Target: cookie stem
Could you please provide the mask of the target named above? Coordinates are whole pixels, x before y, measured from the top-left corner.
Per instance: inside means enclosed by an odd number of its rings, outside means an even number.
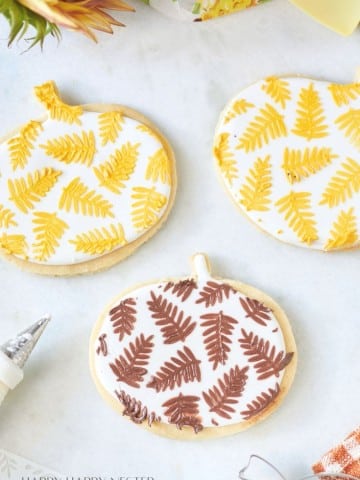
[[[34,92],[37,99],[46,109],[50,118],[54,120],[65,122],[71,124],[76,123],[81,124],[80,116],[82,115],[82,106],[71,106],[62,101],[60,94],[54,81],[49,81],[34,88]]]
[[[191,261],[193,269],[193,275],[199,280],[205,279],[209,277],[211,273],[211,269],[210,262],[206,254],[202,253],[197,253],[192,256]]]
[[[48,110],[50,109],[51,105],[54,101],[58,101],[63,103],[56,85],[54,81],[49,81],[45,83],[34,88],[34,92],[35,96],[40,103]]]

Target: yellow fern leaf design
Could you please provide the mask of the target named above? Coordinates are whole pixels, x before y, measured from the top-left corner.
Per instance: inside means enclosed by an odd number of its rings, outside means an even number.
[[[288,181],[292,184],[300,181],[304,178],[308,177],[312,174],[316,173],[331,163],[333,159],[338,157],[338,155],[332,153],[332,149],[324,147],[320,148],[314,147],[312,148],[305,148],[305,150],[286,148],[284,151],[282,167]]]
[[[290,193],[279,200],[275,204],[278,208],[279,213],[284,214],[286,220],[289,226],[296,234],[302,242],[309,244],[318,239],[318,235],[314,215],[311,210],[310,200],[312,195],[308,192],[295,192],[291,191]]]
[[[247,153],[262,147],[264,144],[268,144],[271,139],[273,140],[287,135],[287,131],[283,116],[273,107],[269,104],[265,104],[264,108],[261,108],[259,113],[249,125],[240,139],[239,144],[236,148],[239,149],[244,149]]]
[[[139,230],[147,229],[153,225],[158,221],[158,214],[167,203],[167,197],[156,191],[155,187],[150,188],[142,187],[135,187],[131,190],[133,192],[131,197],[134,201],[132,205],[132,210],[131,214],[134,227]]]
[[[353,246],[358,240],[358,236],[356,224],[356,217],[354,213],[354,208],[351,208],[347,211],[341,211],[338,217],[336,222],[334,222],[332,229],[330,232],[330,237],[325,246],[325,250],[331,250],[339,248],[344,248]]]
[[[360,149],[360,109],[350,109],[349,111],[340,116],[335,120],[335,124],[337,124],[340,129],[344,131],[345,136],[348,137],[350,142],[358,149]]]
[[[110,156],[108,161],[105,162],[98,167],[94,167],[93,170],[99,181],[99,185],[104,187],[116,194],[120,194],[125,185],[125,181],[129,180],[135,169],[139,153],[138,154],[139,143],[133,144],[127,142],[118,149]]]
[[[138,124],[140,125],[136,126],[136,129],[144,133],[146,133],[150,136],[151,136],[157,140],[159,140],[159,138],[158,136],[153,129],[148,126],[144,124]]]
[[[237,116],[246,113],[250,108],[254,108],[256,106],[245,99],[240,99],[236,101],[235,101],[231,107],[231,109],[227,114],[224,119],[224,124],[226,124],[231,120]]]
[[[148,163],[145,175],[146,180],[150,180],[153,182],[157,182],[160,178],[160,182],[170,184],[171,182],[170,169],[170,165],[168,157],[166,152],[163,148],[158,149],[153,156],[149,156]]]
[[[286,102],[291,99],[291,96],[289,87],[289,83],[283,79],[273,76],[272,76],[265,79],[265,83],[262,86],[262,90],[272,98],[275,102],[280,104],[282,108],[286,108]]]
[[[41,131],[43,131],[43,126],[41,122],[37,121],[31,120],[20,129],[20,133],[24,138],[30,142],[34,142],[37,138]]]
[[[64,210],[68,212],[72,210],[85,216],[108,217],[115,217],[112,211],[113,205],[100,194],[97,194],[95,190],[91,190],[80,181],[80,177],[77,177],[70,182],[67,186],[63,188],[63,192],[59,201],[59,209]]]
[[[54,213],[42,212],[35,212],[32,221],[34,225],[33,231],[35,235],[35,242],[33,245],[34,256],[36,260],[44,262],[48,260],[56,251],[56,249],[59,245],[59,241],[64,234],[65,230],[70,227]]]
[[[218,165],[224,178],[228,181],[231,185],[234,179],[238,178],[238,172],[236,159],[230,149],[229,143],[230,133],[222,133],[217,136],[213,151]]]
[[[92,131],[88,132],[82,131],[80,136],[75,133],[71,135],[66,135],[49,141],[44,145],[39,146],[45,150],[46,155],[50,156],[58,160],[67,164],[74,163],[81,163],[90,166],[94,158],[96,152],[95,143],[95,137]]]
[[[5,232],[0,238],[0,249],[4,250],[5,253],[10,254],[21,256],[27,259],[27,245],[26,241],[25,236],[20,234],[8,235]]]
[[[297,106],[297,116],[294,129],[291,131],[296,135],[306,138],[308,140],[324,137],[328,135],[328,127],[324,122],[325,118],[323,109],[319,94],[314,88],[313,83],[310,83],[309,87],[301,89]]]
[[[27,164],[29,158],[34,147],[33,143],[36,139],[43,127],[41,123],[34,121],[30,121],[20,129],[19,135],[12,137],[7,143],[9,151],[11,164],[14,172],[18,168],[23,169]]]
[[[49,168],[45,168],[28,174],[24,177],[12,180],[8,179],[8,188],[10,195],[9,199],[15,204],[18,209],[24,213],[27,213],[29,209],[34,208],[34,203],[39,201],[53,188],[62,172]]]
[[[360,96],[360,83],[353,83],[351,84],[342,85],[336,84],[330,84],[328,88],[332,96],[334,101],[337,106],[341,106],[349,104],[351,100],[355,100],[356,98]]]
[[[340,165],[342,169],[337,171],[330,181],[322,196],[320,203],[320,205],[327,205],[330,207],[334,207],[352,197],[354,193],[360,192],[360,164],[348,157],[347,160]]]
[[[122,129],[122,124],[124,123],[124,119],[122,113],[118,111],[111,111],[109,112],[105,112],[99,115],[98,118],[100,130],[100,136],[102,140],[102,146],[104,146],[109,142],[113,143],[117,140],[119,133]]]
[[[272,183],[271,173],[270,156],[268,156],[264,159],[258,158],[254,164],[250,169],[243,185],[240,190],[240,194],[241,198],[240,203],[245,207],[247,211],[255,210],[256,211],[265,211],[269,210],[270,199]]]
[[[12,138],[8,141],[8,145],[11,165],[14,172],[18,168],[23,169],[27,164],[29,158],[31,154],[31,150],[34,148],[31,142],[29,142],[26,138],[21,135],[19,135]]]
[[[112,224],[108,227],[96,228],[88,232],[76,236],[75,240],[70,240],[70,243],[75,245],[76,252],[81,252],[92,255],[99,255],[114,250],[114,249],[127,243],[122,225],[119,223],[116,225]]]
[[[17,225],[16,221],[14,221],[15,214],[9,209],[5,208],[1,203],[0,205],[0,228],[8,228],[11,226],[17,226]]]
[[[81,124],[80,116],[82,115],[83,111],[82,106],[71,106],[64,103],[60,98],[59,93],[54,82],[50,81],[34,89],[35,94],[38,99],[44,106],[47,110],[51,119],[53,119],[71,124],[76,123]]]

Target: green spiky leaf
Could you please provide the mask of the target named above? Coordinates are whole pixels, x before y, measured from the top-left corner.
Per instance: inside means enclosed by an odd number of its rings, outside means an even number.
[[[17,39],[19,40],[23,38],[31,25],[35,31],[35,35],[28,39],[31,43],[29,47],[30,48],[37,44],[43,45],[46,36],[50,34],[58,39],[60,39],[61,34],[59,28],[54,24],[47,21],[46,19],[32,11],[15,0],[0,0],[0,13],[8,20],[10,27],[8,42],[9,47]]]

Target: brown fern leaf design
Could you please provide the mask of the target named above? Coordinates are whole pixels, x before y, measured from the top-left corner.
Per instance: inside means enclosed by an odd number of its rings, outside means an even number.
[[[269,388],[267,392],[263,392],[259,395],[250,403],[246,405],[247,410],[242,410],[241,414],[246,421],[258,415],[259,414],[272,404],[280,392],[280,387],[277,382],[275,389]]]
[[[228,353],[230,350],[230,346],[232,342],[231,336],[234,326],[239,322],[232,317],[224,314],[222,310],[221,312],[201,315],[201,319],[206,320],[200,325],[207,329],[203,332],[204,340],[209,360],[209,361],[213,363],[213,370],[215,370],[219,364],[225,365],[228,358]]]
[[[236,290],[231,287],[231,286],[224,283],[219,283],[212,281],[208,281],[203,289],[200,293],[200,297],[196,301],[197,305],[204,302],[206,307],[213,306],[217,303],[223,303],[224,297],[228,299],[231,292],[236,294]]]
[[[147,385],[150,388],[154,388],[157,392],[164,391],[168,389],[173,390],[176,386],[180,387],[184,381],[184,383],[194,382],[196,379],[199,383],[201,380],[201,371],[199,365],[202,362],[196,358],[193,353],[188,347],[184,346],[183,351],[179,350],[177,352],[177,357],[171,357],[170,361],[166,361],[160,369]]]
[[[98,346],[96,350],[97,355],[103,354],[101,355],[106,356],[108,355],[108,351],[107,340],[106,341],[107,335],[105,334],[101,334],[98,338]]]
[[[238,404],[238,398],[242,396],[248,377],[247,373],[249,367],[240,368],[236,366],[230,369],[229,373],[225,373],[223,379],[218,379],[218,386],[214,385],[208,392],[203,392],[202,394],[205,401],[210,408],[209,412],[213,412],[224,418],[231,419],[231,416],[235,411],[232,405]]]
[[[255,299],[251,299],[247,297],[245,299],[240,297],[240,302],[242,307],[246,313],[246,318],[250,318],[260,325],[265,326],[267,325],[266,321],[272,320],[269,314],[271,311],[271,309],[267,307],[262,303]]]
[[[127,298],[111,309],[109,313],[113,328],[113,332],[119,335],[119,341],[122,341],[125,335],[130,335],[134,328],[134,325],[136,321],[136,316],[137,310],[135,309],[136,303],[135,299],[131,298]]]
[[[198,403],[200,398],[196,396],[186,395],[181,394],[168,400],[162,405],[165,409],[165,414],[168,418],[168,422],[177,426],[181,430],[183,426],[191,426],[197,434],[203,428],[199,414],[199,408]]]
[[[175,283],[173,282],[169,282],[165,285],[164,289],[164,293],[165,292],[171,289],[171,293],[175,295],[180,298],[182,302],[184,302],[189,298],[193,291],[193,290],[197,288],[197,285],[194,279],[186,279]]]
[[[243,337],[239,339],[240,346],[244,350],[244,354],[248,356],[250,362],[254,363],[254,367],[258,374],[258,380],[266,379],[274,375],[279,378],[280,373],[292,360],[294,354],[293,352],[285,353],[284,351],[276,352],[275,346],[271,346],[270,342],[260,338],[252,332],[248,333],[243,329],[241,331]]]
[[[119,392],[115,390],[115,394],[122,405],[123,405],[124,409],[122,413],[123,416],[129,416],[130,420],[137,424],[142,424],[145,420],[151,428],[152,422],[160,422],[161,418],[154,413],[156,412],[149,412],[147,407],[142,405],[141,401],[139,401],[129,395],[125,391],[121,390]]]
[[[161,331],[165,340],[164,344],[172,344],[180,341],[184,341],[193,331],[197,323],[191,321],[191,316],[184,318],[184,311],[178,311],[178,307],[161,296],[163,295],[156,296],[154,292],[151,292],[151,299],[147,303],[149,309],[152,313],[152,318],[158,320],[154,323],[161,327]]]
[[[125,348],[124,354],[115,359],[114,363],[110,363],[109,366],[117,377],[117,381],[126,383],[135,388],[139,388],[144,376],[148,372],[145,367],[148,363],[150,355],[154,346],[152,341],[153,334],[146,338],[142,333],[134,340],[136,341],[130,343],[128,348]]]

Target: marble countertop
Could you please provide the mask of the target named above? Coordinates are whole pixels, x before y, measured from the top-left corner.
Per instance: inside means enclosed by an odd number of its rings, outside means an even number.
[[[96,45],[79,35],[66,32],[60,45],[47,40],[43,53],[37,48],[22,54],[23,46],[6,49],[6,25],[1,22],[0,55],[1,129],[3,133],[41,111],[31,95],[32,86],[54,78],[68,101],[81,103],[98,102],[125,104],[148,115],[167,135],[176,152],[179,183],[177,199],[168,221],[157,235],[128,259],[106,272],[75,278],[45,278],[25,273],[2,261],[0,265],[1,338],[7,339],[47,312],[53,313],[53,320],[27,367],[25,381],[5,400],[0,413],[0,446],[60,472],[152,476],[155,480],[182,479],[235,480],[248,455],[256,452],[272,460],[290,478],[297,478],[309,472],[311,463],[358,424],[360,397],[359,341],[360,321],[360,254],[356,251],[329,255],[285,245],[257,231],[234,207],[223,191],[214,171],[211,153],[212,137],[220,110],[238,90],[265,76],[273,74],[296,74],[342,82],[351,81],[360,61],[360,31],[347,38],[343,38],[315,23],[285,0],[274,0],[254,9],[207,23],[178,23],[139,3],[136,14],[118,15],[129,25],[112,36],[101,35],[101,42]],[[298,344],[299,362],[295,383],[283,405],[266,421],[236,436],[205,442],[183,442],[157,437],[119,417],[103,403],[91,380],[88,367],[88,341],[91,329],[103,306],[121,290],[140,281],[188,273],[187,259],[196,251],[206,251],[212,259],[214,271],[224,277],[238,279],[264,290],[282,305],[290,318]]]

